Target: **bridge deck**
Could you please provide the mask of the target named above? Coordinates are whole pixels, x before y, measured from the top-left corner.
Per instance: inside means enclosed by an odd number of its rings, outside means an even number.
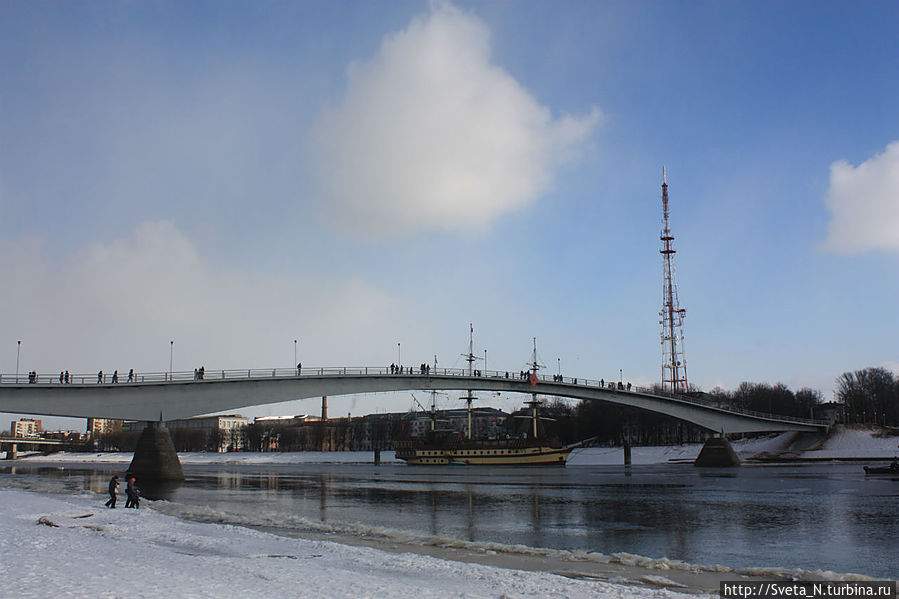
[[[465,389],[530,393],[609,402],[667,414],[716,431],[745,432],[768,430],[821,430],[827,428],[828,422],[737,409],[699,396],[670,394],[647,388],[623,385],[619,382],[538,374],[532,382],[528,371],[488,371],[461,369],[403,369],[402,373],[389,367],[316,367],[299,370],[292,368],[205,370],[202,376],[192,371],[139,373],[120,375],[115,383],[111,374],[70,374],[69,383],[61,382],[59,375],[20,375],[0,374],[0,411],[82,417],[86,415],[140,419],[151,419],[149,402],[155,402],[152,414],[164,412],[168,419],[323,395],[430,389]],[[84,399],[84,406],[77,410],[71,402],[63,402],[63,396]],[[25,406],[21,401],[26,396],[47,398],[43,401]],[[119,402],[111,412],[105,407],[112,402]],[[184,399],[195,399],[188,405]]]

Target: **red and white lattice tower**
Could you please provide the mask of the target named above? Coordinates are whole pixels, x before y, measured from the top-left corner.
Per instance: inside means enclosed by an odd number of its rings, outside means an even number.
[[[673,244],[674,238],[669,227],[669,202],[665,168],[663,167],[662,197],[664,226],[660,238],[662,245],[660,251],[663,257],[664,280],[663,291],[663,305],[660,314],[662,357],[662,386],[664,390],[675,393],[687,393],[688,384],[684,344],[683,326],[686,310],[679,306],[677,288],[673,258],[676,251]]]

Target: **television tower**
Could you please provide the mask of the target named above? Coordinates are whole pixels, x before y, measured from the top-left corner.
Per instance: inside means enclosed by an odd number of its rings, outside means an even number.
[[[664,227],[660,237],[662,244],[660,251],[663,257],[664,280],[663,289],[663,305],[660,314],[662,357],[662,389],[674,393],[687,393],[688,385],[684,344],[683,326],[686,310],[679,306],[673,257],[676,252],[673,243],[674,237],[670,231],[668,191],[665,166],[663,168],[662,198]]]

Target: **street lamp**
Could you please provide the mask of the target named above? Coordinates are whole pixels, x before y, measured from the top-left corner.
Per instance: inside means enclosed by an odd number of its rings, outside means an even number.
[[[398,362],[397,366],[400,366],[401,364],[401,343],[399,342],[397,343],[398,349]]]
[[[294,362],[293,360],[294,365],[297,365],[298,364],[297,359],[297,341],[295,338],[294,343]]]
[[[485,355],[484,360],[484,369],[485,373],[488,369],[487,368],[487,350],[485,347],[484,352]]]
[[[169,380],[172,380],[173,362],[173,345],[174,341],[172,339],[170,342],[170,363],[169,376]]]
[[[558,374],[561,378],[561,371],[560,358],[561,357],[557,358],[558,366]]]
[[[16,375],[16,383],[18,383],[19,373],[19,360],[20,356],[21,340],[17,340],[17,354]]]
[[[619,370],[620,379],[619,377],[619,382],[622,383],[623,383],[623,373],[621,367]]]

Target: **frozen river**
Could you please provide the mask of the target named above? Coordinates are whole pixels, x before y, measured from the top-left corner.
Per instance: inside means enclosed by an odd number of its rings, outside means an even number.
[[[188,518],[255,526],[281,534],[374,539],[438,546],[452,540],[501,551],[503,546],[630,554],[736,568],[779,568],[833,571],[896,579],[899,560],[899,479],[866,477],[860,464],[831,464],[746,466],[732,469],[701,469],[679,464],[623,466],[573,466],[559,468],[415,467],[394,463],[377,466],[361,463],[229,464],[186,464],[187,481],[171,492],[163,510]],[[14,469],[17,484],[103,491],[111,472],[121,472],[125,465],[68,463],[59,465],[19,462]]]

